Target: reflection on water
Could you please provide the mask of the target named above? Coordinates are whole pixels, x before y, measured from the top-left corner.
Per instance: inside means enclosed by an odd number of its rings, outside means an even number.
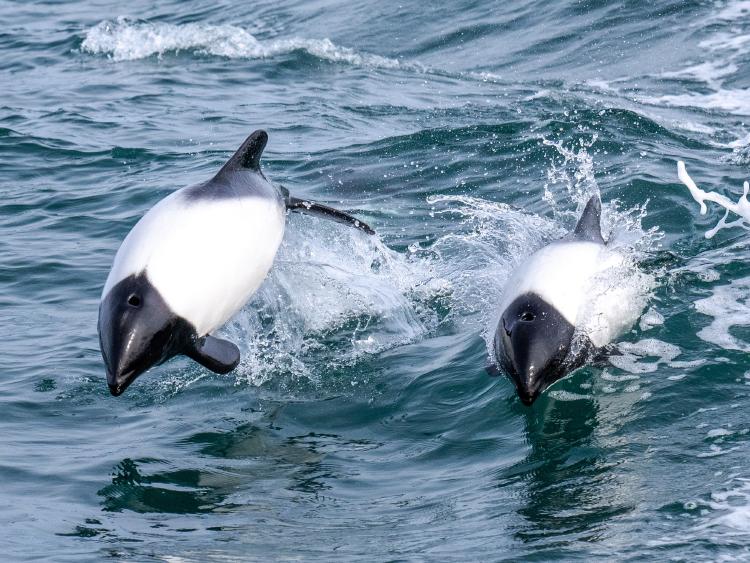
[[[211,511],[224,500],[225,496],[220,494],[218,488],[214,489],[201,486],[201,473],[196,470],[182,470],[143,476],[136,462],[130,459],[124,459],[115,469],[111,484],[100,490],[98,494],[104,498],[102,505],[104,511],[120,511],[125,509],[143,513],[154,512],[161,512],[179,514],[194,514]]]
[[[612,461],[614,448],[601,439],[601,429],[609,424],[601,420],[608,413],[592,395],[570,395],[561,401],[547,394],[538,409],[526,409],[525,430],[530,449],[525,460],[513,469],[513,473],[523,472],[525,484],[525,502],[518,511],[524,522],[517,530],[515,535],[520,541],[568,544],[573,537],[586,541],[596,541],[602,538],[611,519],[632,509],[633,501],[618,494],[617,464]]]
[[[304,435],[284,437],[277,427],[243,424],[228,432],[199,432],[187,438],[184,443],[198,446],[194,462],[199,466],[192,468],[171,469],[169,462],[151,459],[135,460],[127,458],[115,466],[110,483],[98,491],[104,512],[132,511],[142,513],[194,514],[231,511],[243,507],[259,490],[270,489],[315,496],[332,487],[329,482],[339,477],[332,464],[325,464],[326,453],[342,450],[367,449],[376,446],[366,440],[344,440],[338,435],[309,433]]]

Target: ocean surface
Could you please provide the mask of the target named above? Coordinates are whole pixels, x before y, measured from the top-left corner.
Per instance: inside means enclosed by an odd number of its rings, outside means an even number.
[[[400,1],[143,1],[33,2],[0,0],[0,517],[2,561],[220,561],[253,560],[438,561],[749,560],[750,549],[750,233],[739,227],[704,236],[724,215],[714,203],[704,215],[676,174],[679,159],[700,187],[738,200],[750,170],[750,1],[473,1],[430,4]],[[297,194],[352,212],[377,229],[377,237],[303,215],[291,215],[273,270],[251,302],[219,332],[240,345],[244,361],[229,375],[218,376],[181,357],[143,374],[119,399],[109,395],[96,330],[99,296],[119,243],[139,218],[170,191],[209,178],[249,134],[260,127],[270,134],[262,165],[267,176]],[[638,290],[645,303],[640,321],[619,339],[609,362],[580,369],[548,390],[530,409],[521,404],[507,378],[490,378],[483,369],[504,282],[523,257],[571,229],[589,194],[603,197],[605,232],[630,260],[618,282]]]

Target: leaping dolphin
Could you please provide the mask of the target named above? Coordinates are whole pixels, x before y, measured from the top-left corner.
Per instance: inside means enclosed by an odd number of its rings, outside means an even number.
[[[138,221],[120,246],[102,292],[98,323],[100,345],[111,393],[117,397],[140,375],[153,366],[182,353],[216,373],[228,373],[240,362],[240,351],[234,343],[210,335],[241,309],[259,287],[270,270],[283,236],[287,209],[307,213],[353,226],[369,234],[375,233],[368,225],[345,213],[317,203],[292,197],[286,189],[270,182],[261,171],[260,159],[268,139],[266,131],[258,130],[251,134],[214,177],[207,181],[178,190],[161,200]]]

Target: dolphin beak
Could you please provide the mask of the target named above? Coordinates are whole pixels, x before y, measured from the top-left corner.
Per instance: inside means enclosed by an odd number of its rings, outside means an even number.
[[[517,394],[522,403],[526,406],[531,406],[547,386],[545,379],[544,374],[538,372],[533,364],[527,364],[524,362],[512,361],[508,371],[510,372],[511,378],[516,388]],[[516,360],[515,356],[512,360]]]
[[[116,397],[123,393],[137,377],[135,370],[131,370],[122,374],[113,374],[108,371],[107,374],[107,380],[109,389],[112,395]]]
[[[160,358],[161,346],[153,346],[148,334],[144,337],[141,330],[141,326],[135,318],[123,331],[108,330],[100,332],[100,344],[106,369],[107,383],[112,396],[119,396],[142,374],[158,362]]]
[[[512,339],[510,330],[504,325],[500,342],[503,349],[503,363],[506,371],[513,382],[520,400],[526,406],[531,406],[546,386],[544,374],[536,367],[540,364],[544,365],[546,358],[541,357],[540,352],[528,339]]]
[[[101,353],[106,367],[107,383],[112,396],[119,396],[142,374],[152,367],[181,352],[177,344],[184,341],[188,325],[173,313],[144,274],[129,276],[113,286],[103,298],[100,304],[98,328]]]
[[[560,377],[563,373],[555,358],[561,353],[561,346],[556,344],[550,334],[541,333],[528,323],[515,323],[508,326],[503,319],[503,323],[498,333],[499,337],[496,343],[496,350],[501,352],[499,358],[505,370],[514,384],[519,398],[525,406],[531,406],[546,388]]]
[[[115,397],[121,395],[145,369],[140,369],[134,366],[135,362],[129,361],[128,354],[125,353],[115,360],[114,365],[110,365],[110,361],[106,361],[107,367],[107,381],[110,392]]]
[[[545,387],[543,380],[536,380],[531,376],[524,374],[514,374],[513,380],[515,384],[518,397],[525,406],[531,406],[539,396]]]

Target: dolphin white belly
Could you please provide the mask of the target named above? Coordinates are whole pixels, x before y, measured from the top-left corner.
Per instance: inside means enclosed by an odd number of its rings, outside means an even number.
[[[624,292],[615,284],[608,284],[606,278],[615,275],[618,269],[624,267],[624,257],[619,253],[609,249],[605,245],[589,241],[561,240],[544,247],[533,254],[516,269],[506,285],[500,310],[505,310],[517,297],[526,293],[533,293],[552,305],[569,323],[583,332],[597,348],[610,342],[635,322],[641,311],[618,305],[618,299]]]
[[[103,297],[118,282],[130,275],[144,272],[174,313],[191,322],[200,337],[221,326],[242,307],[263,282],[271,267],[284,233],[285,210],[280,200],[255,196],[195,201],[185,196],[184,188],[172,194],[155,205],[135,226],[121,245],[103,291]]]

